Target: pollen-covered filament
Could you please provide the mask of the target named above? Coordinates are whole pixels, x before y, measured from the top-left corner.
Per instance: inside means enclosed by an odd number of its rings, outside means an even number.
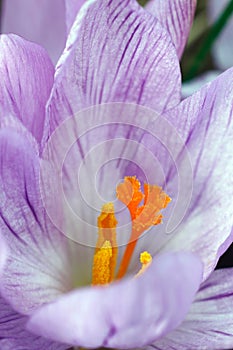
[[[126,248],[117,273],[115,271],[117,263],[117,256],[118,250],[117,246],[116,231],[117,221],[115,217],[113,203],[107,203],[102,207],[102,211],[98,219],[98,238],[93,262],[92,277],[92,285],[101,285],[110,283],[115,279],[121,278],[125,275],[138,240],[142,233],[154,225],[159,225],[162,221],[162,215],[160,211],[165,208],[171,200],[169,196],[159,187],[155,185],[144,184],[144,194],[140,189],[140,183],[136,177],[125,177],[124,181],[118,185],[116,190],[117,198],[127,206],[131,216],[132,226],[131,236]],[[141,274],[150,264],[152,259],[148,252],[142,252],[140,259],[142,267],[137,276]],[[142,205],[139,204],[143,201]]]
[[[96,252],[94,256],[93,267],[93,278],[92,283],[93,285],[102,284],[107,284],[111,282],[111,264],[112,254],[112,247],[110,241],[106,240],[100,249]]]
[[[92,272],[92,284],[95,285],[102,284],[106,284],[112,282],[114,278],[116,264],[117,262],[117,255],[118,251],[116,237],[116,231],[117,221],[115,217],[114,211],[114,207],[113,203],[107,203],[102,207],[102,211],[98,219],[98,238],[96,246],[96,250],[94,256]]]

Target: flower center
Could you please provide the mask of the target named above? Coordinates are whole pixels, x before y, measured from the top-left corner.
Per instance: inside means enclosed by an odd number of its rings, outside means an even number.
[[[129,265],[138,240],[142,233],[154,225],[161,224],[163,216],[160,211],[165,208],[172,199],[163,191],[161,187],[154,185],[144,184],[144,194],[141,190],[141,184],[135,176],[133,177],[125,177],[123,182],[118,185],[116,189],[117,198],[127,206],[131,216],[132,226],[130,239],[127,245],[117,273],[115,272],[116,268],[118,251],[116,229],[118,223],[115,216],[113,203],[108,203],[103,205],[101,214],[98,218],[98,238],[93,261],[92,276],[92,285],[102,285],[110,283],[115,279],[123,278],[126,273]],[[147,252],[142,252],[140,258],[142,268],[136,276],[140,275],[150,264],[152,260],[151,255]],[[139,204],[143,201],[142,205]]]

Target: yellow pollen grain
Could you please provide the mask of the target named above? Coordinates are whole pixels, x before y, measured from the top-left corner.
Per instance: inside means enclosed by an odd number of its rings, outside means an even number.
[[[135,276],[136,277],[138,277],[144,273],[151,264],[152,262],[152,258],[151,254],[146,251],[145,251],[140,254],[140,261],[142,265],[141,269],[139,271]]]
[[[145,264],[151,263],[152,259],[152,258],[151,254],[146,251],[145,251],[141,253],[140,256],[140,261],[142,265],[147,265]]]
[[[111,259],[113,254],[112,251],[112,247],[110,241],[105,241],[101,248],[95,253],[94,258],[92,272],[92,284],[95,285],[104,285],[109,283],[110,282],[111,274]]]

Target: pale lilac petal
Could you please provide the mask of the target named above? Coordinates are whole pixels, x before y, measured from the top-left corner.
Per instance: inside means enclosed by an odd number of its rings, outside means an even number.
[[[67,255],[64,238],[55,228],[47,216],[42,201],[39,186],[39,160],[30,144],[24,137],[10,129],[5,128],[0,130],[0,226],[1,232],[4,237],[9,248],[8,259],[1,278],[0,288],[2,293],[18,312],[26,313],[38,306],[53,299],[65,291],[70,289],[70,277],[66,255]]]
[[[63,350],[68,349],[68,346],[63,344],[53,342],[37,336],[27,331],[25,327],[27,321],[27,317],[21,315],[15,312],[7,302],[0,296],[0,346],[1,350],[58,350]]]
[[[165,350],[175,349],[179,350],[194,349],[200,350],[207,349],[232,349],[233,345],[233,269],[229,267],[229,269],[218,270],[214,271],[210,277],[202,286],[199,292],[197,293],[196,298],[184,322],[174,331],[169,334],[160,341],[153,343],[155,344],[146,348],[152,350],[154,349]]]
[[[5,110],[1,110],[1,106],[0,109],[0,129],[7,128],[9,128],[20,134],[23,137],[30,143],[30,145],[37,156],[39,156],[40,151],[40,147],[36,139],[35,138],[22,122],[20,119],[15,116],[12,115],[11,112],[6,112]]]
[[[54,198],[54,202],[64,202],[63,206],[68,214],[66,216],[65,231],[68,236],[84,245],[96,247],[97,218],[103,204],[110,201],[114,201],[119,224],[118,228],[122,233],[118,233],[118,239],[119,245],[127,243],[127,234],[131,229],[131,222],[128,215],[124,217],[125,211],[122,204],[116,201],[116,185],[126,176],[137,176],[142,183],[146,182],[163,186],[164,182],[163,164],[165,157],[159,157],[165,147],[158,140],[165,135],[177,142],[178,134],[174,131],[174,127],[168,129],[168,122],[154,111],[145,107],[129,104],[115,103],[111,104],[104,104],[81,111],[58,127],[51,137],[42,157],[50,161],[58,171],[59,176],[53,179],[53,183],[59,183],[61,196]],[[150,237],[144,249],[148,249],[152,240],[158,249],[158,230],[165,225],[157,225],[154,234],[150,235],[151,230],[145,235]],[[51,197],[49,186],[45,192],[45,197]],[[50,215],[56,223],[59,218],[52,213]],[[144,142],[144,135],[149,133],[150,139]],[[148,144],[154,146],[151,153]],[[63,184],[60,180],[60,172],[62,172]],[[127,223],[129,227],[122,227]],[[180,147],[183,147],[182,139]],[[153,128],[150,127],[153,122]]]
[[[114,0],[88,1],[81,9],[70,34],[65,52],[58,63],[55,78],[55,82],[48,108],[48,121],[53,129],[64,119],[73,115],[86,107],[108,102],[127,102],[145,105],[160,112],[179,103],[181,90],[179,62],[174,48],[169,36],[165,30],[156,19],[139,6],[135,0]]]
[[[106,287],[96,287],[77,290],[64,296],[53,303],[43,306],[30,317],[28,328],[34,332],[58,341],[94,348],[100,346],[118,348],[122,349],[139,347],[149,343],[154,339],[159,338],[180,323],[188,310],[201,280],[202,268],[199,260],[193,255],[182,253],[161,256],[157,258],[148,270],[138,278],[128,279]]]
[[[227,248],[232,241],[231,232],[232,228],[233,208],[232,195],[233,197],[233,179],[231,175],[233,168],[233,156],[232,149],[233,129],[232,120],[233,112],[232,108],[233,100],[233,68],[222,74],[213,82],[209,84],[197,93],[182,102],[178,108],[172,110],[169,114],[169,118],[176,126],[183,137],[184,143],[190,154],[190,158],[193,168],[193,174],[187,173],[186,178],[191,178],[193,182],[192,197],[188,213],[164,249],[169,251],[172,249],[187,249],[196,252],[201,258],[205,265],[204,276],[206,278],[214,268],[220,256]],[[172,177],[173,171],[168,174],[168,180],[172,191],[173,181]],[[178,164],[183,162],[183,152],[177,160]],[[170,193],[175,198],[176,194]],[[186,186],[185,182],[180,186]],[[184,166],[183,174],[186,170]]]
[[[1,274],[4,267],[6,263],[8,253],[8,249],[5,241],[2,236],[1,234],[0,236],[0,274]]]
[[[56,63],[65,46],[66,35],[65,18],[65,7],[64,0],[6,0],[3,2],[2,17],[2,33],[14,33],[19,35],[44,47],[48,52],[54,63]]]
[[[187,40],[192,23],[196,6],[196,0],[150,0],[145,7],[147,11],[148,11],[156,17],[168,32],[170,35],[177,51],[178,56],[181,57]]]
[[[66,20],[67,32],[68,34],[74,22],[76,16],[78,12],[82,6],[86,1],[87,0],[65,0],[66,16]]]
[[[212,51],[214,61],[219,69],[225,70],[233,66],[233,52],[232,48],[233,42],[232,36],[233,24],[233,17],[231,17],[218,37],[215,42]],[[220,15],[229,2],[228,0],[212,0],[207,2],[207,14],[211,23],[213,23]]]
[[[18,118],[31,133],[40,145],[44,128],[45,106],[51,90],[53,82],[54,68],[45,50],[38,45],[28,42],[21,38],[15,35],[1,35],[0,38],[0,100],[1,108],[0,123],[4,112],[14,117]]]

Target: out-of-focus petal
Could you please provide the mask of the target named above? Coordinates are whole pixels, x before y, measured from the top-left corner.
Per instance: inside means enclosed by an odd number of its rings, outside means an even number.
[[[233,52],[232,48],[233,42],[232,36],[233,24],[233,17],[231,17],[218,37],[215,42],[212,50],[213,54],[213,58],[218,68],[225,70],[233,66]],[[214,22],[220,15],[224,8],[229,2],[229,0],[211,0],[207,2],[207,12],[210,22]]]
[[[8,303],[0,296],[0,346],[1,350],[57,350],[64,350],[68,348],[67,345],[62,344],[53,342],[45,339],[41,337],[36,336],[25,329],[25,325],[27,321],[27,317],[21,315],[14,311]]]
[[[225,251],[232,241],[231,232],[232,228],[233,208],[232,195],[233,197],[233,179],[231,175],[233,170],[233,155],[232,150],[233,128],[232,121],[233,87],[232,83],[233,77],[233,68],[218,77],[214,82],[210,83],[197,93],[183,101],[178,107],[169,112],[169,120],[175,124],[178,130],[183,137],[184,143],[190,153],[190,157],[193,168],[193,174],[187,173],[185,178],[189,179],[192,176],[193,187],[192,192],[192,197],[188,212],[182,223],[164,248],[165,250],[178,249],[187,249],[196,252],[201,258],[205,265],[204,276],[206,278],[214,268],[221,254]],[[181,153],[177,160],[177,164],[182,163],[184,153]],[[168,176],[172,193],[172,170]],[[175,197],[175,192],[170,195]],[[187,171],[183,166],[183,172]],[[186,186],[186,182],[180,186]]]
[[[0,166],[0,226],[1,232],[9,247],[8,259],[1,277],[0,289],[3,295],[14,307],[18,311],[26,314],[37,306],[52,299],[60,294],[70,288],[70,280],[69,269],[67,268],[66,249],[64,238],[55,228],[49,219],[43,206],[39,185],[39,160],[29,142],[21,135],[9,129],[5,128],[0,130],[0,153],[1,157]]]
[[[181,90],[179,62],[173,45],[169,36],[166,31],[156,19],[138,5],[135,0],[112,0],[89,0],[81,9],[72,28],[65,52],[58,63],[55,78],[55,82],[48,107],[48,121],[51,125],[52,130],[62,121],[66,118],[89,106],[110,102],[129,102],[148,106],[160,112],[179,103]]]
[[[53,62],[56,63],[65,46],[66,35],[65,16],[65,7],[64,0],[7,0],[3,1],[2,18],[2,33],[14,33],[19,35],[44,47],[48,52]],[[18,56],[13,55],[15,59]]]
[[[196,298],[184,322],[174,331],[169,334],[160,341],[154,343],[154,345],[148,347],[147,350],[154,350],[152,349],[162,350],[179,349],[177,350],[195,349],[199,350],[206,349],[231,349],[233,346],[233,311],[232,307],[233,301],[233,268],[218,270],[214,271],[210,277],[202,286],[200,290],[197,294]]]
[[[0,123],[3,116],[4,112],[14,117],[18,118],[31,133],[40,145],[44,128],[45,110],[45,106],[51,90],[53,82],[54,68],[45,50],[39,46],[29,42],[15,35],[0,35],[0,99],[1,108]]]
[[[125,349],[139,347],[149,343],[154,339],[159,338],[180,323],[188,310],[200,282],[202,271],[201,263],[194,255],[182,253],[161,256],[157,258],[148,270],[138,278],[130,279],[116,283],[107,287],[96,287],[78,290],[66,295],[55,302],[44,306],[34,313],[30,318],[28,328],[34,332],[62,342],[94,348],[101,346]]]
[[[146,6],[146,10],[153,14],[167,30],[171,37],[177,51],[178,56],[181,57],[187,40],[192,23],[195,10],[196,6],[196,0],[150,0]]]
[[[66,14],[66,22],[67,32],[68,34],[74,22],[76,16],[78,12],[82,6],[86,1],[87,0],[65,0]]]

